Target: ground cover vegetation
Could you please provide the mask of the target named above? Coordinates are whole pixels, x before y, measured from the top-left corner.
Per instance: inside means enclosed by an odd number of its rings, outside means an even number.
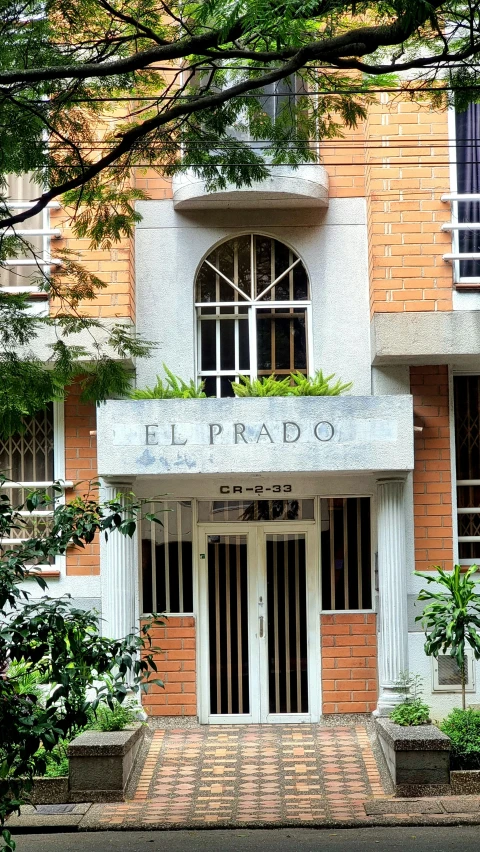
[[[5,825],[6,818],[27,799],[35,777],[66,769],[66,745],[76,734],[93,725],[110,731],[131,720],[131,707],[122,705],[128,693],[145,691],[152,682],[160,684],[152,646],[148,631],[152,623],[161,623],[155,615],[137,631],[132,624],[132,634],[115,641],[101,634],[99,613],[75,607],[69,596],[54,598],[44,594],[39,597],[29,588],[27,581],[37,584],[43,594],[49,590],[38,568],[66,552],[67,547],[85,548],[99,535],[134,535],[137,520],[143,513],[143,503],[131,495],[101,503],[94,488],[83,497],[77,497],[69,503],[54,506],[52,515],[42,530],[31,528],[31,511],[52,509],[52,495],[44,491],[32,491],[21,506],[13,506],[7,494],[0,495],[0,826],[7,848],[14,849],[14,844]],[[26,532],[31,537],[10,540]],[[146,518],[160,520],[151,513],[145,513]]]
[[[455,97],[458,109],[478,97],[480,40],[479,5],[465,0],[192,0],[2,0],[0,7],[0,267],[10,258],[40,257],[22,229],[53,200],[64,204],[74,236],[88,240],[92,247],[105,249],[131,234],[139,218],[134,202],[145,197],[132,180],[132,171],[151,167],[165,177],[189,168],[205,179],[208,188],[247,184],[265,177],[272,166],[317,162],[319,145],[364,121],[369,102],[383,91],[410,97],[427,106],[443,109]],[[61,264],[48,275],[38,263],[37,285],[55,299],[56,309],[47,317],[33,316],[23,293],[0,292],[0,435],[10,434],[21,426],[21,418],[63,395],[65,387],[81,374],[83,399],[100,400],[128,389],[130,376],[125,359],[149,353],[149,345],[119,323],[107,328],[102,344],[102,324],[81,307],[85,299],[92,299],[106,284],[87,271],[76,254],[59,250]],[[28,209],[11,209],[8,176],[31,173],[38,188]],[[48,325],[53,328],[48,370],[35,355],[35,342]]]

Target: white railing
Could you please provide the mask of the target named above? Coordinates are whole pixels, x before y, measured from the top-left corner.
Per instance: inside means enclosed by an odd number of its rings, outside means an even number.
[[[443,254],[443,261],[453,263],[454,283],[466,289],[470,287],[475,289],[480,288],[480,252],[460,252],[460,246],[459,233],[467,231],[480,231],[480,222],[463,222],[459,220],[459,204],[469,202],[480,202],[480,193],[465,194],[453,192],[441,195],[441,202],[450,203],[452,217],[451,221],[442,224],[441,230],[452,233],[452,252]],[[461,261],[478,261],[478,274],[471,276],[462,276]]]

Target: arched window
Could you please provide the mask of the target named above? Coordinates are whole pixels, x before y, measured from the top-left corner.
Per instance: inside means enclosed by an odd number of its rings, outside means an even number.
[[[308,315],[310,308],[310,287],[307,272],[301,260],[289,247],[275,239],[257,233],[237,237],[221,244],[210,253],[199,270],[196,282],[196,305],[198,320],[198,377],[204,381],[207,396],[225,397],[233,395],[230,383],[242,375],[258,377],[274,374],[280,377],[295,371],[307,374],[309,366],[307,358],[308,340]]]

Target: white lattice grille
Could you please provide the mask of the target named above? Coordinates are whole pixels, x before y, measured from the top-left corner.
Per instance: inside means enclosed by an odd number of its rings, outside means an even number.
[[[54,427],[53,404],[49,404],[44,411],[38,413],[35,417],[25,420],[23,432],[15,434],[6,440],[0,442],[0,471],[9,481],[2,489],[2,493],[6,493],[15,507],[23,504],[29,491],[37,485],[43,488],[54,482]],[[11,530],[11,541],[28,538],[35,535],[41,535],[48,526],[52,513],[47,510],[39,510],[28,514],[28,525],[20,530]],[[9,482],[15,483],[12,487]]]

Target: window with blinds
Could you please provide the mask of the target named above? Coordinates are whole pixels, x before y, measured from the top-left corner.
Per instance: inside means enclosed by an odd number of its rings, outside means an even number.
[[[459,560],[461,564],[471,564],[480,560],[480,376],[455,376],[454,382],[455,446]]]
[[[166,501],[161,504],[160,512],[158,503],[151,507],[161,521],[161,525],[147,521],[142,521],[142,613],[191,613],[193,609],[193,586],[192,571],[193,549],[193,522],[192,503],[188,501]]]
[[[321,538],[322,610],[359,610],[372,608],[372,574],[370,508],[370,497],[358,498],[327,498],[321,500]]]

